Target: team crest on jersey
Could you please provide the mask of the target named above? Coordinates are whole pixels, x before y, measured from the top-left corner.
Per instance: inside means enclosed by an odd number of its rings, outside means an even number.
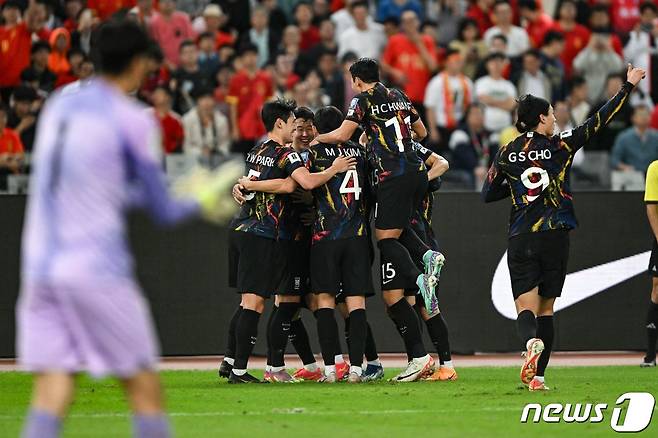
[[[359,98],[355,97],[351,100],[349,107],[347,115],[347,117],[349,117],[353,115],[356,108],[358,104],[358,99]]]
[[[289,160],[291,164],[293,164],[297,162],[302,162],[300,155],[296,152],[293,152],[288,155],[288,160]]]

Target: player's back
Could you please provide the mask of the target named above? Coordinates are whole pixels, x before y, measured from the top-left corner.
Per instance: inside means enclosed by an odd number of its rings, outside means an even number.
[[[331,240],[364,236],[367,232],[369,192],[368,187],[368,169],[365,149],[359,145],[349,141],[342,144],[318,144],[311,147],[310,152],[311,172],[321,172],[331,167],[335,158],[341,156],[354,157],[357,161],[356,168],[334,176],[325,184],[313,190],[317,212],[317,217],[313,227],[313,241],[327,239]]]
[[[152,122],[140,106],[106,83],[98,80],[74,93],[52,97],[43,111],[38,130],[33,173],[24,234],[23,272],[27,281],[73,281],[86,278],[129,278],[132,274],[132,260],[127,243],[125,214],[135,193],[131,183],[136,161],[131,159],[131,155],[137,153],[149,154],[148,148],[154,146],[143,140],[145,133],[155,133]]]

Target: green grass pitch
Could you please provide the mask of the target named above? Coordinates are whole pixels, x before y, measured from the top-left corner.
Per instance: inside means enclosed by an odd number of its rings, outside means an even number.
[[[564,367],[549,369],[547,383],[554,389],[547,393],[530,393],[521,387],[516,368],[459,368],[460,380],[455,382],[428,382],[397,384],[382,382],[359,385],[340,384],[324,385],[310,382],[292,385],[228,385],[212,371],[169,371],[162,374],[166,388],[168,411],[177,437],[355,437],[402,437],[419,435],[442,437],[514,437],[518,436],[575,437],[616,436],[609,425],[615,401],[624,392],[649,392],[658,398],[658,370],[635,367]],[[113,380],[94,381],[82,376],[74,407],[64,429],[64,437],[103,437],[130,436],[130,419],[120,386]],[[520,424],[523,406],[533,401],[545,405],[552,402],[573,403],[608,403],[603,423]],[[17,437],[29,400],[32,378],[24,373],[0,372],[0,437]],[[658,415],[654,415],[652,423],[640,436],[658,436]],[[392,376],[395,370],[388,370],[387,377]]]

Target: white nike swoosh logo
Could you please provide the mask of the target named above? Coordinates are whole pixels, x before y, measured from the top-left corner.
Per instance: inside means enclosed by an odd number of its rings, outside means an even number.
[[[642,253],[568,274],[563,289],[562,296],[555,301],[554,311],[557,312],[595,295],[642,273],[647,271],[651,250]],[[514,303],[509,272],[507,262],[507,254],[505,251],[495,271],[492,283],[491,296],[495,308],[504,317],[514,320],[518,317]]]
[[[391,280],[386,280],[382,281],[382,285],[383,283],[384,285],[389,283],[393,281],[393,279],[389,279]]]

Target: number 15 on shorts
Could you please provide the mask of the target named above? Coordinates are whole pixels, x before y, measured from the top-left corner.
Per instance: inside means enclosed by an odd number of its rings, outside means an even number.
[[[381,267],[382,283],[382,284],[386,284],[390,282],[395,278],[396,274],[396,272],[392,264],[393,263],[387,262],[389,263],[382,263]]]

